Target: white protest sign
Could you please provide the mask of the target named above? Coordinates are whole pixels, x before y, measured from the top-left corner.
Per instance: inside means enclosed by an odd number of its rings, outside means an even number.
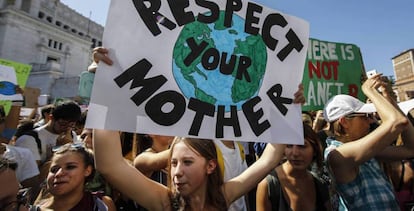
[[[17,78],[16,73],[14,68],[10,66],[0,65],[0,100],[23,100],[23,96],[20,94],[16,94]]]
[[[212,1],[160,1],[131,0],[133,1],[111,1],[110,9],[103,39],[104,46],[110,50],[109,57],[115,62],[111,67],[100,62],[96,76],[88,114],[87,127],[143,133],[219,139],[289,143],[303,143],[303,136],[300,105],[291,104],[302,78],[309,37],[309,26],[307,22],[265,7],[251,1],[224,0]]]

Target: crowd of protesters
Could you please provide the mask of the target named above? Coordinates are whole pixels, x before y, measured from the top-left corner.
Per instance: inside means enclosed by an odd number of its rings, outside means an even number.
[[[373,105],[366,104],[349,95],[336,95],[327,102],[323,110],[303,112],[304,145],[253,143],[244,143],[228,140],[211,140],[192,138],[163,136],[155,134],[134,134],[116,131],[94,130],[84,127],[87,114],[76,102],[71,101],[45,106],[41,109],[41,120],[31,117],[23,119],[13,110],[6,116],[4,108],[0,108],[0,155],[0,210],[294,210],[411,210],[414,206],[414,161],[414,130],[410,113],[406,114],[401,111],[380,75],[376,75],[363,82],[362,90]],[[107,49],[99,47],[94,50],[94,64],[89,69],[94,72],[99,62],[112,63],[107,54]],[[294,98],[294,103],[304,103],[303,87],[299,86]],[[22,105],[13,105],[15,109]]]

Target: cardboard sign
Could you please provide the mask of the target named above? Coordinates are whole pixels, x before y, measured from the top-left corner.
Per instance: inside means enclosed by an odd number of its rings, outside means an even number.
[[[347,94],[355,97],[365,102],[366,98],[361,89],[361,81],[362,77],[365,73],[360,50],[356,45],[350,44],[329,42],[315,39],[310,39],[303,77],[303,82],[305,90],[305,96],[307,101],[303,108],[305,111],[322,109],[327,101],[332,97],[339,94]]]
[[[109,57],[115,62],[111,67],[100,62],[96,73],[88,115],[87,127],[153,134],[171,135],[202,138],[289,143],[303,143],[303,135],[301,119],[301,107],[292,103],[295,92],[301,82],[309,37],[309,27],[307,22],[265,7],[252,1],[151,1],[134,0],[130,1],[112,1],[104,34],[104,46],[110,49]]]

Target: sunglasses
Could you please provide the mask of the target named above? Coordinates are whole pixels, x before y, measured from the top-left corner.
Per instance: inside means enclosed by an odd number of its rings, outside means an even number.
[[[85,148],[85,144],[83,143],[69,143],[62,145],[53,147],[52,150],[52,152],[62,152],[68,150],[84,150]]]
[[[10,159],[2,158],[1,157],[0,164],[0,170],[4,168],[9,168],[13,170],[16,170],[17,168],[17,163],[9,160]]]
[[[344,117],[349,118],[359,117],[372,118],[370,119],[374,118],[374,117],[373,113],[355,113],[347,115]]]

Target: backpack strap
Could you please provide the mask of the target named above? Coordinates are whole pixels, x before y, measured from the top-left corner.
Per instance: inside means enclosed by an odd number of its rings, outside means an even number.
[[[236,141],[235,143],[237,143],[237,145],[239,148],[240,157],[242,158],[242,161],[245,161],[245,151],[243,146],[240,142]]]
[[[268,194],[270,202],[271,202],[272,210],[275,211],[279,210],[280,189],[280,184],[275,170],[274,168],[266,178],[268,185]]]
[[[220,148],[217,144],[214,144],[215,148],[216,148],[217,158],[218,165],[220,169],[221,173],[221,177],[224,178],[224,173],[225,169],[223,156],[222,152]]]
[[[38,132],[34,130],[29,130],[31,131],[27,131],[22,135],[26,135],[31,136],[35,139],[39,153],[39,154],[43,154],[42,153],[41,141],[38,135]]]
[[[95,192],[91,192],[92,195],[94,200],[94,211],[107,211],[108,209],[107,205],[106,205],[102,199],[102,198],[104,195],[103,196],[103,192],[99,191]]]

